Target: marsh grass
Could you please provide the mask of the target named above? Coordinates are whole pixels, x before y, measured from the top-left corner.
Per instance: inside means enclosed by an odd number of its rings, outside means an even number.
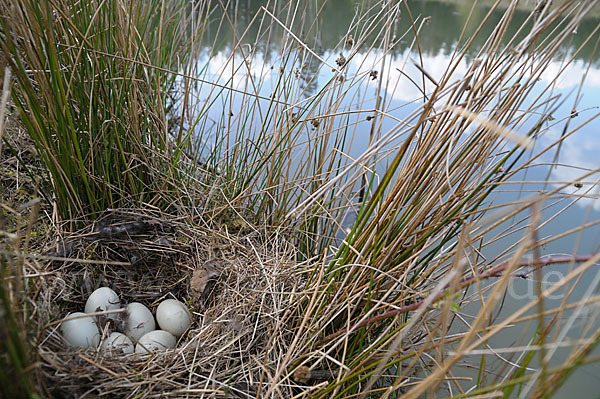
[[[184,7],[184,2],[71,2],[67,1],[15,2],[2,2],[2,49],[17,81],[12,97],[23,123],[49,173],[44,178],[51,182],[58,214],[65,219],[76,219],[85,215],[94,218],[104,209],[144,203],[165,207],[172,199],[173,182],[178,180],[178,147],[182,140],[169,142],[169,111],[173,104],[170,95],[175,76],[163,70],[176,70],[186,56],[185,35],[179,23]]]
[[[22,273],[22,260],[19,256],[20,253],[29,251],[30,238],[33,225],[38,216],[39,208],[39,200],[32,200],[28,204],[29,217],[22,215],[4,203],[0,204],[3,216],[0,220],[0,278],[2,282],[0,286],[0,331],[1,343],[0,366],[2,370],[0,374],[1,391],[4,397],[19,397],[38,398],[32,373],[29,340],[29,333],[32,323],[27,318],[28,310],[24,300],[26,279]],[[11,77],[10,69],[6,68],[3,72],[3,84],[0,99],[0,143],[5,133],[7,124]],[[8,226],[7,218],[13,218],[15,227]],[[0,145],[0,161],[3,161],[2,147]]]
[[[261,291],[269,308],[252,308],[247,320],[256,320],[254,334],[220,335],[209,320],[194,327],[172,363],[167,357],[156,361],[172,372],[153,379],[146,365],[133,358],[116,376],[100,373],[95,390],[123,395],[229,395],[228,387],[243,397],[465,397],[489,396],[550,397],[581,364],[597,360],[593,354],[600,336],[593,317],[577,341],[565,338],[576,314],[590,311],[598,301],[594,284],[582,296],[548,304],[548,296],[561,289],[570,290],[597,266],[598,254],[542,259],[539,248],[559,237],[541,238],[538,233],[545,223],[540,212],[563,199],[569,182],[510,204],[488,205],[490,194],[580,129],[553,117],[563,100],[548,89],[534,92],[534,86],[574,29],[596,3],[568,1],[534,11],[514,36],[507,35],[518,2],[512,1],[480,50],[472,47],[500,4],[491,7],[471,36],[462,35],[442,76],[431,76],[423,60],[419,37],[429,20],[413,15],[405,2],[380,4],[365,2],[336,48],[326,58],[314,40],[320,9],[311,3],[287,2],[262,6],[242,31],[238,30],[236,6],[221,2],[199,2],[173,9],[145,7],[145,3],[112,1],[79,3],[56,2],[1,4],[16,17],[3,19],[4,49],[16,75],[14,102],[49,171],[62,217],[80,217],[123,205],[153,204],[178,215],[195,228],[180,227],[193,242],[208,228],[253,259],[248,270],[261,270],[268,284],[232,268],[224,284],[241,292]],[[539,277],[547,265],[569,263],[568,273],[550,287],[536,286],[536,296],[503,320],[495,318],[514,275]],[[401,71],[422,93],[402,119],[390,99],[398,88],[398,70],[413,64],[421,73],[416,79]],[[494,338],[517,325],[526,338],[518,351],[492,345]],[[550,126],[566,123],[562,138],[539,150],[534,143]],[[232,32],[229,48],[215,39],[206,53],[199,50],[206,31]],[[483,249],[509,235],[517,238],[495,259],[485,259]],[[69,368],[58,337],[52,335],[52,345],[44,347],[48,359],[60,352],[62,361],[46,367]],[[412,39],[400,68],[392,60],[392,49],[403,37]],[[466,389],[455,366],[467,360],[478,373]],[[143,393],[126,378],[138,372],[160,388]],[[169,88],[179,89],[175,129],[169,130]],[[227,368],[216,363],[224,358],[198,351],[200,335],[217,354],[239,345],[227,356]],[[394,22],[398,17],[411,20],[410,30],[396,33]],[[592,220],[564,234],[582,235],[598,223]],[[271,250],[292,278],[287,281],[267,254]],[[553,357],[558,347],[571,349],[559,367]],[[183,248],[205,257],[211,248],[196,244]],[[97,367],[88,361],[80,381],[92,379]],[[215,366],[194,370],[198,354]],[[470,304],[477,304],[476,314],[468,320],[461,310]],[[236,308],[231,298],[215,296],[225,309]],[[476,49],[465,75],[455,72]],[[369,142],[356,151],[365,132]],[[244,351],[249,342],[260,342],[249,352]],[[493,361],[500,361],[501,373],[494,372]],[[177,21],[185,20],[185,36]],[[179,50],[187,63],[176,61]]]
[[[23,259],[19,257],[12,258],[6,255],[7,251],[28,251],[27,243],[34,220],[38,215],[39,203],[33,202],[29,221],[20,219],[20,223],[25,222],[12,238],[3,230],[4,239],[17,245],[13,247],[4,245],[0,246],[1,253],[0,258],[0,277],[2,281],[0,288],[0,319],[1,323],[0,332],[2,338],[0,362],[2,369],[0,376],[2,380],[2,391],[4,397],[16,397],[39,398],[38,391],[32,371],[32,358],[29,344],[34,323],[27,319],[29,309],[24,298],[26,291],[26,279],[20,272],[23,265]],[[0,226],[2,230],[6,226]]]

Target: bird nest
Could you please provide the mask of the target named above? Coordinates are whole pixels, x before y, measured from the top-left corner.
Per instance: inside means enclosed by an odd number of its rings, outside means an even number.
[[[50,254],[54,259],[37,272],[37,285],[31,298],[33,313],[30,320],[36,320],[38,335],[36,344],[40,382],[49,397],[96,397],[100,396],[130,398],[173,397],[256,397],[260,390],[268,389],[269,379],[276,371],[292,333],[282,327],[293,315],[299,283],[297,275],[291,272],[292,251],[284,250],[274,242],[262,239],[256,231],[216,231],[194,226],[160,215],[138,214],[123,211],[110,213],[91,226],[63,240],[55,246]],[[65,344],[58,325],[70,312],[81,311],[92,290],[103,286],[110,287],[120,296],[122,304],[139,302],[147,306],[154,314],[159,303],[166,298],[175,298],[186,304],[193,314],[192,326],[178,339],[176,348],[151,354],[118,354],[92,349],[74,349]],[[285,396],[292,397],[292,388],[280,385],[276,389]]]

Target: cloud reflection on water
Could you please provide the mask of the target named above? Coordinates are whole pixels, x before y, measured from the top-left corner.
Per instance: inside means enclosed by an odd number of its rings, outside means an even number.
[[[540,136],[538,150],[558,139],[568,116],[573,108],[579,111],[578,117],[570,121],[570,129],[596,114],[600,103],[600,70],[597,66],[576,58],[567,68],[558,80],[552,81],[565,65],[561,60],[551,61],[535,88],[540,92],[553,83],[553,92],[567,98],[553,116],[557,120],[564,119],[559,124],[550,128]],[[259,94],[268,98],[276,87],[280,72],[280,54],[273,51],[267,56],[257,51],[246,65],[241,55],[230,56],[231,49],[224,49],[213,56],[209,62],[207,54],[198,60],[198,65],[206,65],[208,79],[230,87],[251,92],[257,89]],[[386,73],[377,77],[385,80],[381,85],[387,89],[388,107],[392,112],[408,102],[422,99],[422,87],[415,86],[423,84],[422,74],[411,60],[421,60],[425,69],[436,81],[444,75],[452,58],[441,49],[436,54],[425,53],[420,56],[406,51],[389,55],[386,61]],[[551,181],[577,181],[585,170],[594,170],[600,168],[600,139],[595,133],[600,129],[600,123],[595,119],[562,143],[558,162],[563,165],[552,169]],[[346,80],[355,79],[353,89],[363,91],[360,105],[348,103],[346,107],[353,109],[366,109],[374,106],[376,89],[379,81],[368,78],[368,70],[380,71],[383,55],[379,50],[355,54],[346,67]],[[286,66],[286,73],[295,73],[291,99],[296,102],[313,95],[326,85],[335,75],[328,66],[319,68],[319,61],[312,57],[306,65],[295,64]],[[469,64],[463,59],[456,64],[452,79],[458,80],[468,72]],[[334,64],[340,53],[330,50],[321,55],[330,64]],[[563,192],[570,194],[580,194],[591,186],[585,185],[581,188],[571,186]],[[583,207],[593,202],[595,208],[600,210],[600,202],[592,198],[584,198],[578,203]],[[583,76],[587,73],[579,100],[574,108],[575,96]],[[542,156],[542,163],[553,163],[554,151]],[[196,93],[200,98],[208,96],[211,88],[204,85],[200,92]],[[425,78],[425,92],[430,93],[433,89],[433,84]],[[587,190],[588,197],[598,196],[598,189]],[[584,183],[594,182],[599,178],[592,174]],[[215,110],[214,119],[218,119],[222,110]],[[402,69],[412,80],[400,73],[397,69]],[[405,114],[401,112],[396,117],[402,118]],[[350,94],[349,99],[356,99]]]

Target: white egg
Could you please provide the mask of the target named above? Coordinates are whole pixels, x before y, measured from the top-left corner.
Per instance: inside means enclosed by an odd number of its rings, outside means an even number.
[[[140,303],[134,302],[126,306],[126,311],[124,319],[125,324],[124,329],[124,333],[136,343],[143,335],[151,331],[155,330],[155,323],[153,315],[147,307]]]
[[[105,339],[102,345],[102,350],[109,350],[115,353],[124,353],[126,354],[134,352],[134,346],[130,338],[123,334],[118,332],[113,332]]]
[[[100,339],[99,331],[94,317],[89,316],[85,313],[79,312],[75,312],[70,314],[66,317],[66,321],[62,322],[60,326],[61,332],[67,344],[73,347],[94,348],[98,346]]]
[[[135,353],[145,353],[161,351],[167,349],[174,348],[176,344],[176,338],[170,333],[166,331],[162,330],[156,330],[148,333],[141,337],[138,342],[135,348]]]
[[[121,306],[119,297],[113,290],[107,287],[101,287],[94,291],[89,297],[86,302],[85,307],[85,313],[91,313],[95,312],[99,310],[101,311],[112,310],[120,309]],[[107,316],[113,319],[117,319],[119,317],[119,313],[112,313]]]
[[[157,321],[161,329],[167,331],[176,336],[180,336],[188,329],[191,324],[191,314],[186,306],[181,302],[174,299],[167,299],[160,303],[157,309],[156,314]]]

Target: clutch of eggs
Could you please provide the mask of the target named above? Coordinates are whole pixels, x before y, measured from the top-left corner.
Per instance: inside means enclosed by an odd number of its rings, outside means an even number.
[[[175,299],[167,299],[159,304],[156,313],[156,318],[161,330],[155,330],[156,324],[151,311],[143,304],[136,302],[130,303],[124,307],[125,311],[110,313],[106,315],[115,321],[122,320],[120,332],[113,332],[104,339],[101,349],[125,354],[134,352],[134,343],[136,343],[135,352],[140,353],[154,352],[175,347],[177,338],[183,334],[190,326],[192,321],[192,315],[185,304]],[[88,348],[97,348],[100,342],[100,333],[94,316],[90,316],[86,314],[102,311],[111,311],[121,309],[121,301],[116,292],[107,287],[101,287],[93,292],[88,298],[85,305],[85,313],[78,312],[72,313],[61,323],[60,329],[66,343],[71,347]]]

